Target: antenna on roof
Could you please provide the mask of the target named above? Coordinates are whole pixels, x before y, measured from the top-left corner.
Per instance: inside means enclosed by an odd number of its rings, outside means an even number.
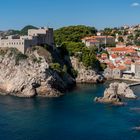
[[[49,21],[47,24],[47,28],[49,28]]]

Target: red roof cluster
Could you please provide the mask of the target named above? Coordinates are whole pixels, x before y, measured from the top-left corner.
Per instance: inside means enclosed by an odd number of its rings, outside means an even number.
[[[124,64],[129,65],[131,65],[132,61],[130,60],[126,60],[124,63]]]
[[[81,40],[95,40],[100,39],[111,38],[115,38],[111,36],[89,36],[91,37],[86,37]]]
[[[122,52],[131,53],[135,53],[136,52],[135,49],[127,47],[114,47],[116,48],[111,48],[110,51],[115,52]]]
[[[121,65],[117,67],[119,70],[126,70],[126,66],[122,65]]]

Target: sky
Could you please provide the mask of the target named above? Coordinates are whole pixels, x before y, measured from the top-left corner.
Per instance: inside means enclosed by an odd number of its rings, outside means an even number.
[[[34,25],[39,27],[43,26],[52,27],[56,29],[64,26],[75,25],[82,25],[93,26],[97,28],[98,29],[102,29],[106,27],[119,27],[125,25],[132,25],[139,24],[140,22],[140,0],[0,0],[0,30],[15,29],[20,29],[26,25]]]

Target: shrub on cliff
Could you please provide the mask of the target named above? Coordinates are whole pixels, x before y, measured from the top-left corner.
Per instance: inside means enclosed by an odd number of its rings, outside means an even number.
[[[2,49],[0,49],[0,55],[3,56],[7,53],[7,51]]]
[[[29,57],[27,55],[23,54],[21,52],[17,53],[17,55],[15,57],[15,62],[17,66],[19,63],[19,61],[27,59]]]
[[[78,75],[78,71],[72,68],[71,69],[71,74],[73,78],[76,78]]]
[[[50,65],[50,69],[51,69],[60,73],[64,72],[63,71],[60,64],[58,63],[53,63],[51,64]]]
[[[83,62],[84,66],[88,68],[93,68],[100,69],[100,62],[97,60],[96,55],[96,51],[98,50],[94,49],[90,49],[86,47],[85,46],[83,43],[79,42],[64,42],[60,48],[59,49],[61,48],[61,51],[64,47],[64,49],[68,49],[66,50],[68,51],[70,56],[74,56],[78,58],[79,60],[79,61]],[[65,52],[67,51],[62,51]]]
[[[64,51],[62,52],[66,54],[66,53],[68,50],[69,55],[72,56],[76,54],[74,53],[81,52],[82,52],[82,50],[84,46],[84,44],[80,42],[63,42],[60,48],[61,48],[61,51],[63,48]],[[67,51],[66,50],[67,48]]]

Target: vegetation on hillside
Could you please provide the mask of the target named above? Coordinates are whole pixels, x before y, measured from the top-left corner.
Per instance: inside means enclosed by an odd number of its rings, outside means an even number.
[[[106,28],[102,31],[103,35],[107,35],[108,36],[110,35],[116,37],[114,36],[118,35],[118,41],[121,42],[125,43],[127,45],[125,46],[133,45],[140,46],[140,30],[139,26],[134,26],[133,28],[132,26],[130,30],[130,27],[126,28],[122,27],[118,28]]]
[[[69,42],[81,42],[81,39],[86,36],[95,35],[95,33],[98,31],[93,27],[92,27],[81,25],[76,25],[78,26],[73,26],[63,27],[54,31],[55,38],[55,42],[57,45],[61,45],[62,43],[66,41]]]
[[[91,27],[80,25],[76,26],[74,26],[64,27],[59,29],[55,31],[55,42],[58,46],[61,51],[61,52],[63,56],[69,54],[70,56],[74,56],[79,59],[80,62],[84,62],[83,63],[85,67],[99,70],[101,67],[100,68],[100,63],[97,59],[96,57],[96,53],[97,49],[94,49],[94,46],[90,49],[85,46],[81,41],[82,38],[87,36],[96,35],[94,34],[98,31],[93,27]],[[75,74],[77,74],[76,71]]]

